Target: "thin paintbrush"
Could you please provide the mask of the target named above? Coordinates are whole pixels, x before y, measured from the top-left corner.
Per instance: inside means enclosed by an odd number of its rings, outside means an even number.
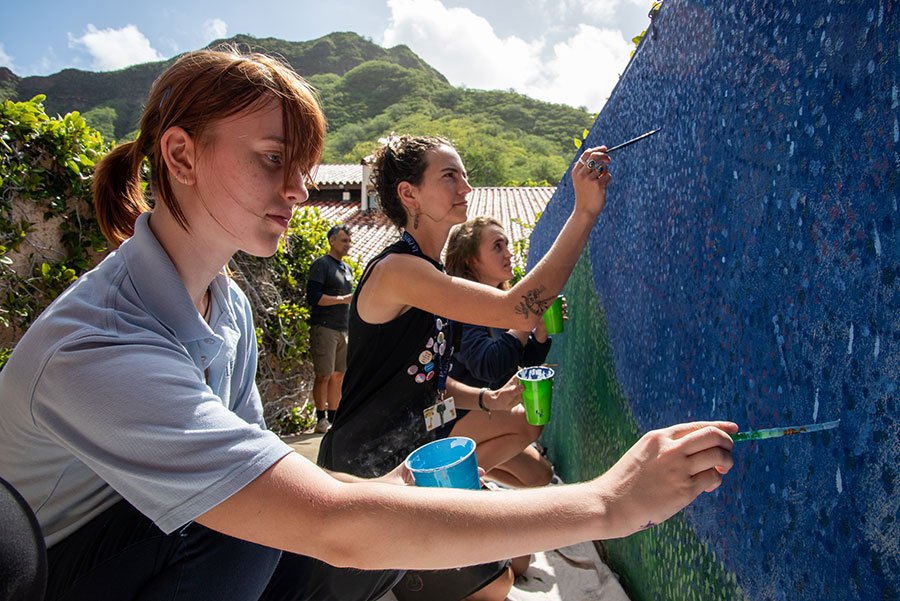
[[[659,129],[652,130],[632,139],[613,147],[606,150],[606,154],[609,154],[613,152],[628,146],[657,133],[662,129],[658,128]]]
[[[605,153],[608,154],[628,146],[653,135],[659,132],[662,128],[657,128],[657,129],[649,131],[639,136],[606,150]],[[590,170],[595,170],[601,174],[605,172],[606,166],[604,162],[592,159],[584,163],[582,158],[578,160]]]
[[[739,432],[731,436],[735,442],[754,440],[761,440],[797,434],[813,432],[832,429],[838,426],[840,419],[835,421],[797,426],[764,429]]]

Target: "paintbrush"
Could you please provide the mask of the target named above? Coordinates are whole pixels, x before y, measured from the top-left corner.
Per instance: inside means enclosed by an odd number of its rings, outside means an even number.
[[[754,440],[759,440],[782,437],[797,434],[813,432],[836,428],[839,424],[841,420],[836,420],[828,422],[798,426],[752,430],[743,432],[739,432],[731,436],[735,442]]]
[[[658,128],[650,131],[606,150],[605,153],[608,154],[628,146],[653,135],[659,132],[662,128]],[[592,159],[584,163],[582,159],[578,160],[590,170],[596,170],[598,173],[603,174],[607,168],[604,162]]]
[[[639,136],[606,150],[605,153],[608,154],[628,146],[653,135],[659,132],[662,128],[657,128],[657,129],[649,131]]]

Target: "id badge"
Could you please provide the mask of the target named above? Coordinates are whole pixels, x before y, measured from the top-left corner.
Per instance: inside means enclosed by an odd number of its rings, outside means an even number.
[[[431,431],[448,423],[454,420],[457,416],[453,397],[448,397],[438,401],[435,405],[433,405],[427,408],[423,411],[426,430]]]

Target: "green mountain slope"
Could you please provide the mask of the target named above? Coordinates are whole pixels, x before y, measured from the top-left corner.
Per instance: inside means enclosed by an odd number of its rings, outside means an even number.
[[[521,185],[530,181],[557,183],[575,152],[571,139],[593,123],[593,116],[581,109],[538,101],[513,92],[473,90],[455,87],[405,45],[386,49],[354,33],[337,32],[312,41],[296,42],[240,35],[211,44],[227,43],[280,56],[318,88],[329,126],[324,162],[355,162],[373,151],[379,138],[391,132],[444,135],[457,145],[474,185]],[[79,111],[106,136],[121,139],[134,136],[146,94],[154,79],[175,59],[164,61],[137,65],[117,71],[100,73],[68,69],[52,75],[19,78],[10,72],[0,73],[0,98],[28,99],[38,94],[46,94],[45,106],[49,114]]]

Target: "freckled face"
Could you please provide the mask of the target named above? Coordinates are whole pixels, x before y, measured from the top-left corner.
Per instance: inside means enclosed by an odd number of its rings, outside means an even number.
[[[275,252],[280,238],[287,230],[294,207],[306,200],[308,195],[302,176],[297,173],[288,186],[284,185],[284,166],[285,147],[281,105],[276,100],[268,100],[258,108],[215,123],[209,129],[207,137],[198,151],[196,191],[207,217],[200,219],[213,238],[255,256],[270,256]],[[188,216],[192,227],[198,222]]]
[[[501,227],[494,225],[489,225],[482,230],[478,253],[471,266],[478,277],[479,282],[492,286],[497,286],[501,283],[512,278],[512,266],[511,262],[512,254],[509,249],[507,236]]]
[[[421,210],[435,222],[449,221],[452,225],[466,221],[467,202],[466,197],[472,189],[468,182],[466,172],[458,153],[451,146],[441,146],[427,152],[427,165],[421,184],[417,187],[422,199]]]

